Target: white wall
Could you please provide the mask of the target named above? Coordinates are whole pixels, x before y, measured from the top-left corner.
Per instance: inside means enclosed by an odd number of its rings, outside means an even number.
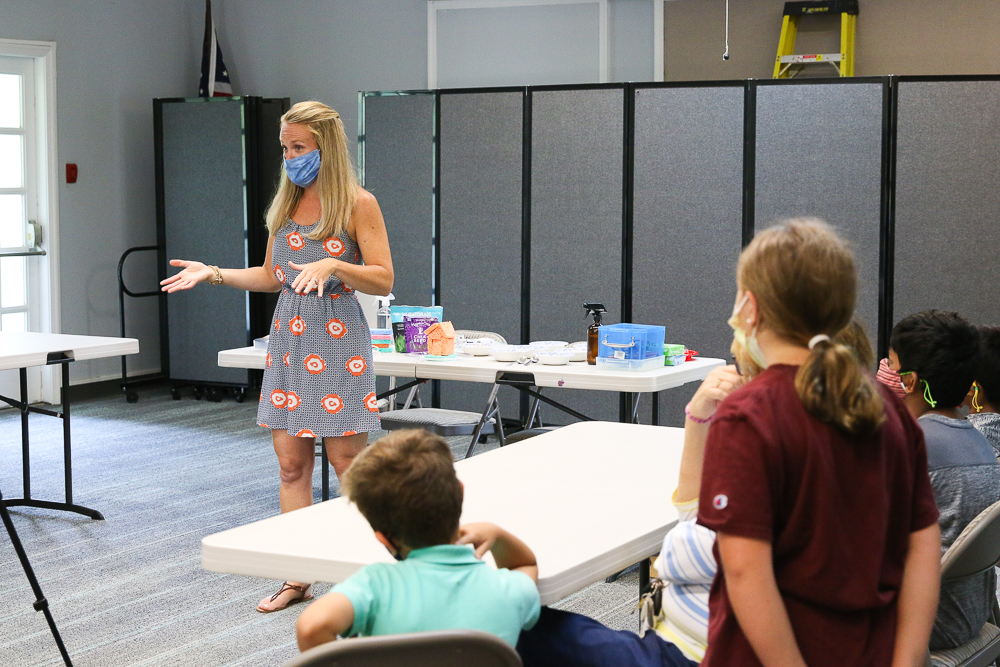
[[[79,164],[79,183],[60,186],[62,332],[97,335],[118,335],[116,264],[126,247],[156,244],[152,98],[194,96],[198,86],[204,14],[204,0],[4,0],[0,5],[0,38],[53,41],[57,42],[59,171],[67,161]],[[427,6],[425,0],[214,0],[213,9],[223,53],[237,94],[290,97],[294,101],[317,98],[339,109],[349,135],[357,136],[357,91],[423,89],[427,84]],[[610,0],[610,79],[615,80],[652,80],[653,0]],[[128,335],[140,338],[142,353],[128,361],[132,372],[154,372],[159,368],[156,299],[126,300]],[[119,373],[118,359],[72,364],[73,383],[112,378]],[[156,277],[152,256],[134,255],[126,278],[134,290],[152,289]]]

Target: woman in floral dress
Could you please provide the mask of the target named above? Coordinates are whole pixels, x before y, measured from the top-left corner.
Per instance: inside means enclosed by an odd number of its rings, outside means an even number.
[[[283,513],[311,505],[315,438],[323,437],[329,459],[339,478],[367,443],[367,432],[379,429],[369,330],[354,290],[374,295],[388,295],[393,285],[393,270],[385,225],[375,197],[358,186],[339,114],[320,102],[304,102],[294,105],[281,119],[280,139],[284,156],[281,180],[267,214],[268,248],[264,266],[241,269],[222,269],[195,261],[173,259],[170,264],[184,269],[161,283],[165,292],[189,289],[202,282],[252,291],[281,292],[272,322],[258,417],[258,424],[270,429],[280,468],[280,505]],[[257,607],[262,612],[277,611],[296,601],[312,599],[308,582],[285,582],[276,595],[263,599]]]

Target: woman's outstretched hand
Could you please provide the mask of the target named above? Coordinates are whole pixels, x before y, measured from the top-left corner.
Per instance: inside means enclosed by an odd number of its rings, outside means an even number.
[[[200,282],[208,282],[214,275],[214,271],[202,262],[173,259],[168,264],[177,267],[184,267],[182,271],[161,281],[161,290],[169,293],[181,290],[190,289]]]
[[[735,365],[728,365],[723,367],[715,368],[709,373],[690,401],[689,408],[691,415],[699,419],[710,419],[714,414],[720,403],[731,393],[744,384],[745,380],[737,371]]]
[[[288,266],[292,269],[300,272],[292,284],[292,289],[299,294],[306,294],[315,289],[318,297],[322,297],[325,283],[334,273],[335,267],[338,260],[327,258],[318,261],[300,265],[290,261]]]

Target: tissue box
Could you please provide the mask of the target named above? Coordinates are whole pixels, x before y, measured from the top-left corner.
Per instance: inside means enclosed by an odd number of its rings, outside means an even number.
[[[440,322],[434,324],[425,331],[427,338],[427,354],[437,356],[448,356],[455,353],[455,331],[451,322]]]
[[[663,344],[663,352],[665,356],[665,366],[675,366],[684,363],[686,358],[686,346],[677,344]]]

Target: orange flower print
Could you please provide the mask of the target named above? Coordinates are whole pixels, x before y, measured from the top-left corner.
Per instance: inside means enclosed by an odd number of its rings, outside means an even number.
[[[378,403],[376,395],[373,391],[367,395],[364,400],[364,405],[372,412],[378,412]]]
[[[299,336],[303,334],[306,328],[306,324],[304,320],[300,317],[296,316],[289,321],[289,329],[293,335]]]
[[[359,257],[359,252],[357,249],[354,256],[354,263],[358,263]]]
[[[357,435],[357,432],[352,430],[348,430],[350,431],[345,431],[343,435],[344,437],[348,436]]]
[[[286,392],[287,398],[286,407],[288,411],[294,411],[301,403],[300,397],[295,393],[290,391]]]
[[[279,282],[283,284],[286,278],[285,274],[280,265],[275,265],[274,270],[275,275]]]
[[[264,428],[268,428],[270,427],[266,424],[262,423],[258,425]]]
[[[287,401],[287,397],[286,393],[279,389],[274,389],[270,395],[270,401],[274,407],[280,410],[285,408]]]
[[[280,319],[276,319],[275,322],[275,331],[279,331],[280,329]]]
[[[288,367],[290,366],[289,355],[291,354],[286,352],[283,358],[283,361],[287,368]]]
[[[338,394],[328,394],[322,399],[321,403],[324,409],[330,414],[334,414],[340,411],[344,404]]]
[[[345,247],[343,243],[339,238],[333,237],[328,237],[324,242],[323,246],[331,256],[338,257],[342,255],[345,250]]]
[[[300,250],[305,246],[304,241],[301,235],[297,232],[292,232],[288,234],[287,233],[286,238],[289,246],[292,250],[296,251]]]
[[[326,328],[327,332],[334,338],[339,339],[343,337],[346,333],[346,327],[339,319],[332,319],[327,323]]]
[[[266,367],[269,368],[271,367],[271,363],[272,361],[271,356],[268,352],[266,355]]]
[[[345,293],[350,294],[354,292],[355,291],[351,288],[343,284],[342,288]]]
[[[355,376],[360,376],[365,372],[367,365],[364,358],[360,356],[354,356],[346,362],[345,366],[350,373]]]
[[[340,294],[338,293],[334,293],[330,295],[332,299],[334,299],[335,300],[340,298]]]
[[[294,435],[297,437],[302,437],[315,438],[317,437],[311,430],[307,429],[302,429]]]
[[[307,371],[311,374],[321,374],[325,369],[326,365],[324,360],[318,354],[311,354],[304,359],[304,364]]]

